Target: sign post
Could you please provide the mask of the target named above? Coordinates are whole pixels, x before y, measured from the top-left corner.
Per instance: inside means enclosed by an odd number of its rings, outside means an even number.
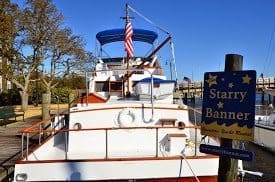
[[[253,141],[253,132],[255,112],[255,97],[256,75],[256,71],[242,71],[243,59],[242,55],[228,54],[225,60],[225,72],[211,72],[205,73],[202,115],[201,133],[204,135],[219,137],[221,138],[221,143],[220,147],[202,145],[200,148],[202,151],[209,152],[213,154],[220,155],[218,178],[218,182],[233,182],[237,180],[237,173],[238,159],[244,159],[249,160],[253,158],[253,156],[250,152],[239,150],[239,140]]]

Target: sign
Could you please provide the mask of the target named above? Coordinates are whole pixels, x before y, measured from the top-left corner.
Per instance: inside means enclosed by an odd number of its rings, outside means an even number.
[[[231,72],[209,72],[205,73],[204,78],[204,84],[202,116],[201,131],[202,135],[214,136],[219,137],[232,139],[241,140],[253,141],[253,130],[255,118],[255,103],[256,81],[256,71],[233,71]]]
[[[224,157],[238,159],[248,161],[252,161],[254,157],[254,154],[252,152],[244,150],[235,149],[224,147],[221,148],[221,147],[210,145],[201,144],[200,147],[200,152],[209,154],[216,155]]]

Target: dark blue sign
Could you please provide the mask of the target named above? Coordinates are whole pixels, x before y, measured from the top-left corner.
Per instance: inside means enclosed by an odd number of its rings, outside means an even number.
[[[253,140],[253,132],[255,113],[255,104],[256,82],[256,71],[235,71],[233,72],[209,72],[205,73],[204,78],[203,106],[202,111],[202,134],[212,136],[217,136],[225,138],[235,139],[242,140]]]
[[[252,161],[254,158],[254,154],[252,152],[238,149],[235,149],[224,147],[221,148],[221,147],[209,145],[201,144],[200,147],[200,152],[210,154],[219,156],[224,157],[238,159],[248,161]]]

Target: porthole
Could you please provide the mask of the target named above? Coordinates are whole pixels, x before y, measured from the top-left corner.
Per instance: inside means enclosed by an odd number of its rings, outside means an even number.
[[[73,129],[80,130],[82,129],[82,125],[80,123],[76,123],[73,125]]]

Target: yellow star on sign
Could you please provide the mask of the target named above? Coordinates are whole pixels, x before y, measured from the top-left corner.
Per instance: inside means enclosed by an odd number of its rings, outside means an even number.
[[[234,84],[232,82],[228,84],[229,89],[230,88],[233,88]]]
[[[223,104],[220,100],[219,103],[217,105],[219,109],[223,108],[224,102]]]
[[[209,88],[210,87],[215,84],[217,84],[216,78],[217,80],[217,75],[215,76],[211,75],[210,73],[209,76],[208,80],[204,80],[209,84]]]
[[[245,77],[242,77],[243,82],[241,83],[243,83],[246,84],[244,83],[250,84],[250,80],[253,79],[249,77],[247,73]]]

